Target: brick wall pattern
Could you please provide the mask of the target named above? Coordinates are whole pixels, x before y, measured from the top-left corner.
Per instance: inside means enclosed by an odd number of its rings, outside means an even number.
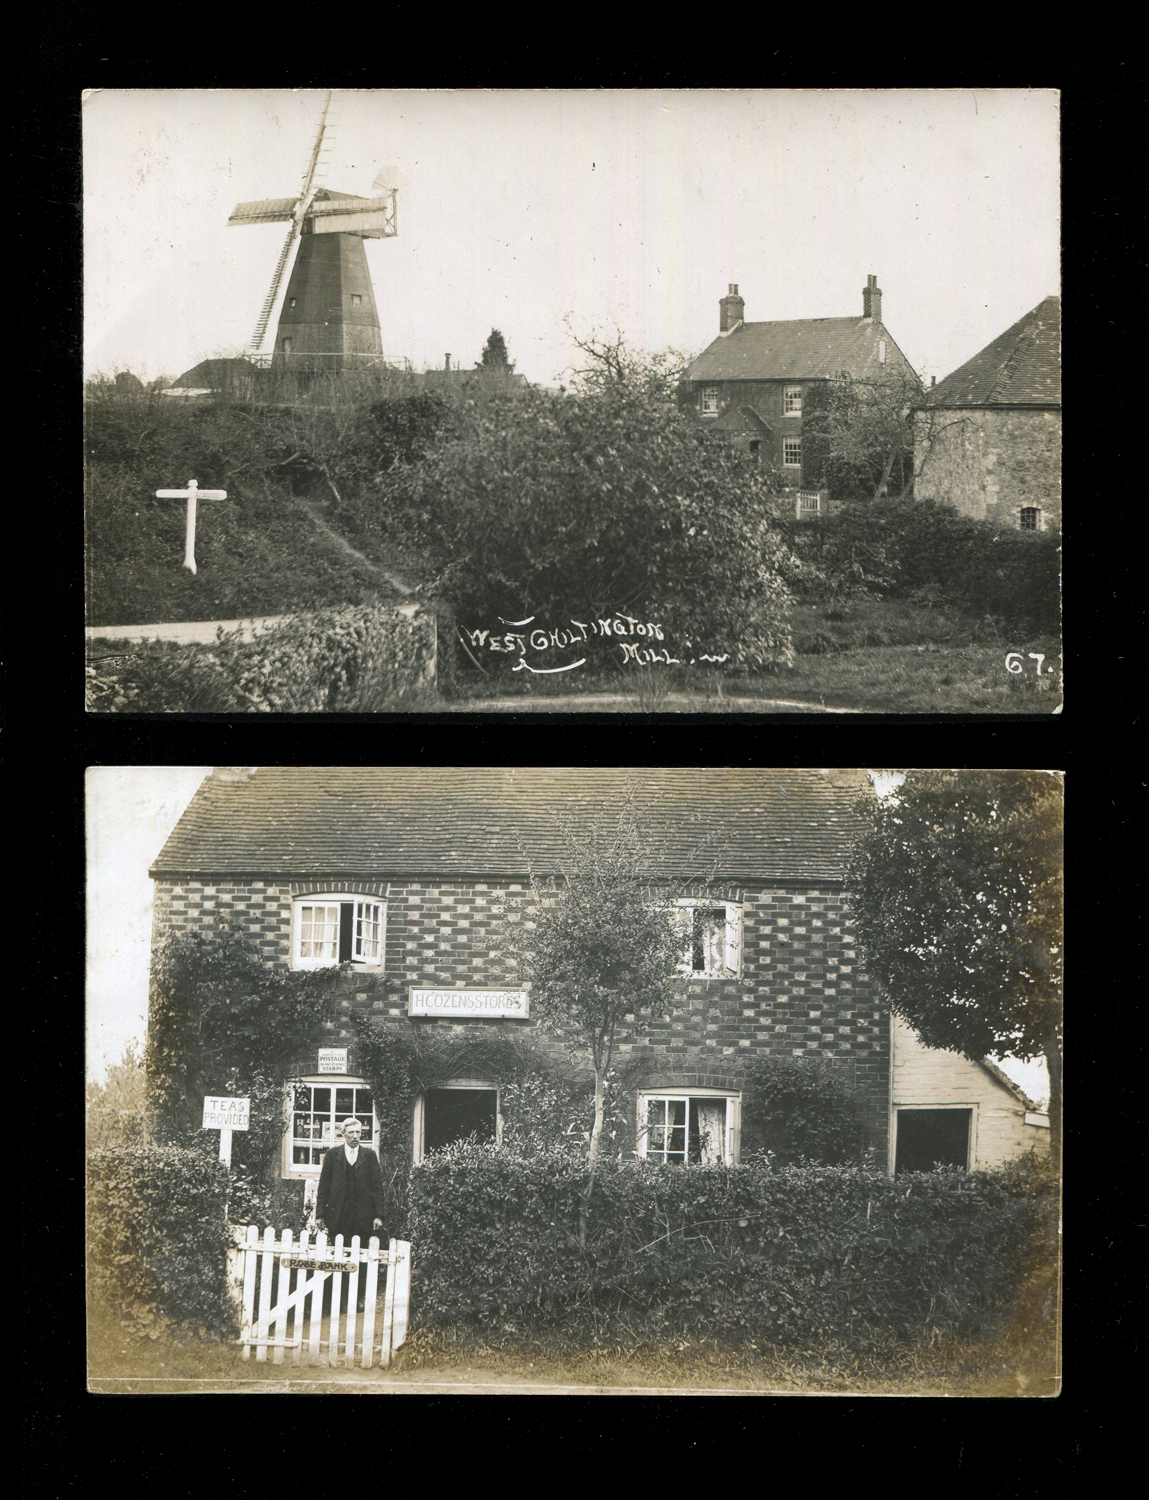
[[[644,1039],[622,1042],[617,1058],[637,1087],[743,1089],[749,1061],[767,1056],[829,1058],[868,1100],[876,1144],[886,1147],[889,1112],[890,1027],[875,984],[862,972],[839,886],[827,882],[813,887],[745,886],[736,891],[743,905],[741,973],[738,978],[683,978],[679,1000],[667,1017],[652,1023]],[[170,932],[187,932],[226,921],[248,933],[268,963],[290,964],[293,895],[358,891],[387,895],[385,966],[340,976],[340,1018],[315,1045],[350,1047],[349,1072],[355,1073],[353,1016],[367,1014],[399,1026],[458,1027],[442,1017],[407,1020],[407,987],[497,988],[515,985],[515,977],[499,959],[502,907],[508,897],[525,898],[527,888],[514,882],[391,881],[382,885],[336,874],[324,879],[227,878],[217,881],[168,874],[155,882],[153,945]],[[469,1023],[501,1029],[565,1058],[565,1039],[548,1033],[535,1021],[491,1020]],[[295,1061],[300,1072],[314,1072],[314,1053]]]

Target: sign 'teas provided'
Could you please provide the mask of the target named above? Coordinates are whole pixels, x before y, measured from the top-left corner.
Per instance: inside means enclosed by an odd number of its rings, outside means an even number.
[[[250,1098],[240,1098],[204,1096],[203,1129],[249,1130]]]

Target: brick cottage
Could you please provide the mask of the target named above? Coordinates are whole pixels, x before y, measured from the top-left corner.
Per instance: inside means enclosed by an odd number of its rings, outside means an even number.
[[[668,1162],[738,1160],[751,1063],[765,1057],[826,1059],[864,1101],[870,1136],[893,1170],[941,1161],[968,1167],[992,1165],[1048,1140],[1047,1122],[997,1068],[922,1047],[908,1027],[895,1027],[876,985],[864,972],[850,927],[842,874],[869,781],[863,770],[640,768],[217,767],[198,790],[154,864],[153,950],[168,936],[230,924],[246,932],[272,966],[333,970],[340,1017],[283,1071],[292,1102],[282,1148],[282,1178],[314,1180],[338,1119],[358,1114],[368,1144],[378,1138],[377,1106],[358,1058],[357,1019],[371,1018],[393,1028],[432,1028],[438,1037],[473,1035],[475,1027],[565,1059],[565,1040],[539,1024],[503,953],[500,938],[505,904],[530,895],[530,877],[556,872],[564,848],[559,819],[584,828],[633,791],[652,866],[681,911],[683,953],[677,999],[669,1015],[617,1049],[628,1123],[624,1150]],[[468,1065],[424,1080],[409,1122],[412,1159],[473,1131],[497,1142],[501,1132],[500,1081]],[[700,837],[713,854],[713,877],[702,884],[683,874]]]

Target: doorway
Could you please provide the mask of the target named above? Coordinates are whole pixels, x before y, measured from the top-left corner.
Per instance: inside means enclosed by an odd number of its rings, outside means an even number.
[[[498,1094],[496,1089],[468,1087],[428,1088],[423,1095],[422,1124],[422,1154],[473,1136],[483,1143],[496,1144],[498,1133]]]
[[[970,1141],[972,1110],[967,1108],[944,1108],[940,1109],[897,1109],[895,1173],[931,1171],[937,1166],[957,1166],[966,1170],[970,1164]]]

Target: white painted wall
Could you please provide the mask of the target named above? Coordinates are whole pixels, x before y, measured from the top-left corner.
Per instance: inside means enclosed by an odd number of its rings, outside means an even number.
[[[956,1053],[926,1047],[909,1025],[895,1016],[892,1021],[891,1090],[892,1113],[896,1115],[898,1105],[928,1108],[955,1104],[974,1108],[973,1169],[996,1167],[1035,1148],[1039,1153],[1049,1150],[1049,1129],[1025,1122],[1026,1110],[1022,1101],[984,1067]],[[891,1120],[891,1170],[893,1161],[895,1120]]]

